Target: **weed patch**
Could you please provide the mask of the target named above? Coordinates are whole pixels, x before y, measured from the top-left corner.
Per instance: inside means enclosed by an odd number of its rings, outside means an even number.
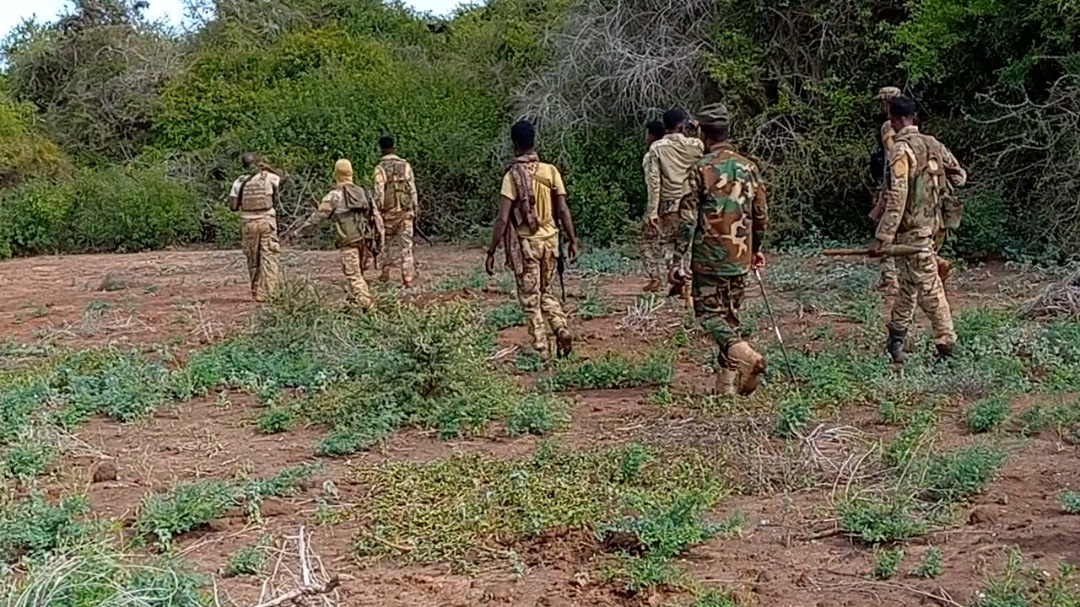
[[[550,376],[542,378],[538,383],[542,390],[554,392],[560,391],[602,389],[620,389],[656,385],[662,386],[670,384],[674,377],[674,356],[671,352],[660,350],[649,353],[645,358],[629,358],[610,351],[599,358],[581,359],[557,363],[553,372]]]

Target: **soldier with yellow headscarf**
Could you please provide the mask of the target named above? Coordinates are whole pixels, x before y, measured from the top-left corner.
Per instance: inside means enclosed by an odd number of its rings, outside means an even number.
[[[366,309],[375,309],[369,288],[363,276],[362,262],[366,254],[377,256],[385,241],[385,232],[382,217],[377,206],[363,189],[353,184],[353,170],[349,159],[340,159],[335,163],[334,172],[336,185],[320,202],[318,207],[298,230],[302,234],[310,234],[324,219],[331,218],[351,301]]]

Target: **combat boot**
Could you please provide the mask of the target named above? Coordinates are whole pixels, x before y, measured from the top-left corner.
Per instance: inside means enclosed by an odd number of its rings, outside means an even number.
[[[567,358],[572,352],[572,336],[569,330],[564,327],[557,332],[556,337],[556,350],[558,358]]]
[[[728,359],[736,362],[738,377],[738,394],[745,396],[752,394],[758,387],[761,375],[767,370],[767,363],[763,356],[757,352],[745,341],[740,341],[730,347],[727,353]]]
[[[943,360],[953,356],[955,347],[955,343],[940,343],[936,345],[937,359],[939,360]]]
[[[890,326],[889,331],[888,339],[885,350],[890,356],[893,363],[898,364],[903,364],[906,355],[903,351],[907,330]]]
[[[735,395],[736,391],[735,384],[738,374],[737,370],[721,367],[717,373],[716,383],[714,392],[716,396],[726,397]]]
[[[379,281],[385,283],[391,281],[391,271],[389,266],[384,266],[382,269],[379,277]]]

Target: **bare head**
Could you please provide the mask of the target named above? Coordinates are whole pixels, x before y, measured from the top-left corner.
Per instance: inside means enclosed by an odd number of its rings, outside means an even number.
[[[915,123],[916,113],[916,104],[914,100],[908,97],[902,95],[892,99],[889,103],[889,119],[893,129],[898,132],[902,129]]]
[[[385,155],[393,153],[395,148],[395,143],[394,138],[388,135],[385,135],[379,138],[378,143],[381,153]]]
[[[522,120],[515,123],[511,128],[511,139],[514,149],[515,155],[523,155],[534,151],[536,134],[535,129],[532,123],[526,120]]]
[[[258,162],[258,158],[256,154],[249,152],[242,154],[241,159],[242,163],[245,168],[249,168],[253,166]]]
[[[646,146],[649,146],[656,141],[664,137],[666,130],[663,123],[657,119],[646,123]]]
[[[686,112],[678,108],[673,108],[668,110],[663,114],[662,119],[663,125],[667,133],[672,133],[681,132],[688,119]]]

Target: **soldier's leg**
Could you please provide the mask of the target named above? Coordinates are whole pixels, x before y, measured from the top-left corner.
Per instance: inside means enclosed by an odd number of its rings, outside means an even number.
[[[694,275],[691,285],[695,315],[704,331],[711,337],[718,347],[716,392],[721,395],[731,395],[735,393],[735,382],[738,372],[738,363],[729,356],[729,350],[740,340],[736,331],[728,321],[733,315],[730,309],[730,298],[726,291],[728,286],[726,280],[710,276]]]
[[[259,257],[260,267],[260,289],[265,297],[273,293],[277,288],[280,281],[280,243],[277,228],[276,219],[271,218],[263,220],[263,227],[260,237],[260,253]]]
[[[935,343],[939,355],[944,356],[951,355],[956,339],[950,307],[939,272],[937,257],[933,252],[916,255],[911,263],[911,272],[918,285],[918,305],[927,314],[934,332]]]
[[[658,235],[644,235],[644,241],[643,254],[645,271],[648,278],[648,283],[644,290],[647,292],[656,292],[660,290],[665,282],[668,269],[664,261],[664,251],[662,243]]]
[[[899,283],[899,273],[896,261],[894,257],[885,257],[881,260],[880,269],[880,281],[878,286],[879,290],[885,291],[887,293],[892,293],[897,291]]]
[[[260,301],[260,296],[256,287],[259,276],[260,260],[259,262],[260,246],[260,241],[258,229],[254,220],[244,220],[241,227],[241,239],[242,249],[245,256],[249,278],[249,285],[252,296],[256,301]]]
[[[568,327],[566,315],[559,300],[554,292],[555,276],[557,270],[558,240],[557,236],[536,244],[540,258],[540,282],[541,304],[542,311],[548,326],[556,339],[559,356],[566,356],[570,354],[572,349],[572,337]]]
[[[374,305],[369,288],[364,278],[361,266],[362,251],[361,246],[345,246],[340,249],[343,273],[346,279],[350,301],[365,309],[373,309]]]
[[[414,219],[410,216],[405,218],[404,223],[399,231],[400,247],[402,262],[402,279],[405,287],[410,287],[415,279],[415,264],[413,254]]]
[[[388,282],[391,278],[391,271],[393,267],[401,268],[401,254],[402,250],[400,234],[401,223],[395,216],[389,215],[384,217],[385,243],[381,271],[379,279],[382,282]]]
[[[912,274],[912,266],[915,256],[898,257],[896,262],[899,280],[898,285],[897,295],[893,303],[888,330],[889,334],[886,349],[894,363],[902,363],[904,359],[903,346],[908,331],[912,323],[919,290],[917,278]]]
[[[549,350],[545,328],[545,321],[541,306],[541,269],[535,246],[529,241],[525,239],[520,239],[523,262],[523,271],[515,277],[519,302],[523,309],[534,348],[541,357],[545,359],[549,357]]]

